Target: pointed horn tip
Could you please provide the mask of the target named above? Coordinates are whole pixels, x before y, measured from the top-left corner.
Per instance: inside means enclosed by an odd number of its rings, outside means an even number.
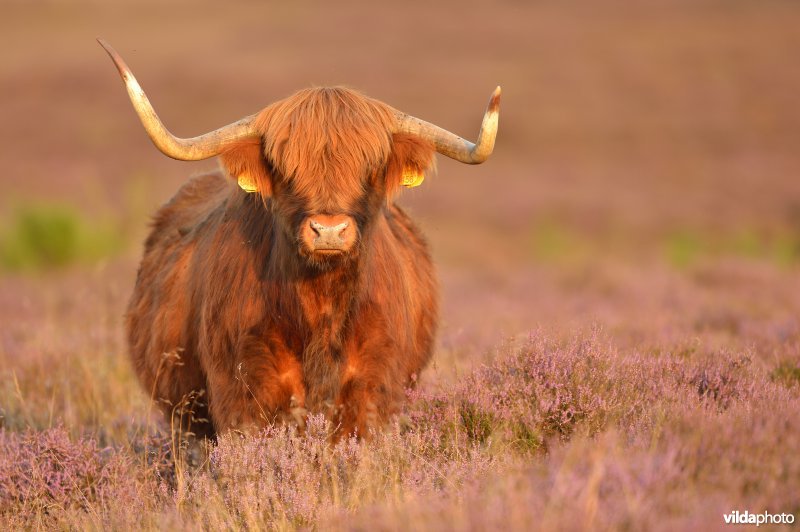
[[[100,37],[97,37],[97,41],[103,48],[116,66],[119,73],[125,83],[128,85],[129,79],[133,77],[128,66],[116,50],[104,39]]]
[[[497,85],[497,88],[493,91],[488,107],[487,112],[491,113],[495,113],[499,112],[499,108],[501,92],[501,87]]]
[[[115,51],[111,45],[104,39],[103,38],[98,36],[96,40],[110,56],[111,55],[116,52]]]

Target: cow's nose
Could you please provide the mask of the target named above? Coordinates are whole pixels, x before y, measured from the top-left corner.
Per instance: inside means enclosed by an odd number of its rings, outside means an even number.
[[[313,252],[338,251],[346,251],[352,246],[354,239],[353,221],[350,217],[341,215],[337,216],[327,215],[318,215],[308,220],[308,224],[305,233],[305,240]]]
[[[317,249],[324,246],[329,243],[338,247],[338,244],[342,239],[341,235],[350,224],[347,222],[343,222],[332,226],[328,225],[324,225],[313,220],[310,223],[312,230],[318,235],[315,239]]]

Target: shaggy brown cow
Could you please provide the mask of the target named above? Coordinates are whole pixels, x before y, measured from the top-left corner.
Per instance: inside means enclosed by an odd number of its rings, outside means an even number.
[[[393,200],[401,185],[417,185],[433,163],[434,150],[465,163],[481,163],[492,153],[497,127],[500,89],[492,95],[476,145],[347,88],[315,88],[303,90],[231,125],[193,139],[178,139],[164,128],[129,69],[115,51],[101,40],[120,72],[136,110],[155,145],[168,156],[185,161],[221,156],[222,170],[190,179],[155,216],[127,313],[127,329],[133,366],[144,386],[173,422],[207,437],[221,431],[258,426],[279,419],[294,419],[302,425],[307,410],[327,412],[341,436],[355,431],[362,435],[397,411],[407,388],[431,357],[437,319],[437,283],[426,243],[417,227]]]

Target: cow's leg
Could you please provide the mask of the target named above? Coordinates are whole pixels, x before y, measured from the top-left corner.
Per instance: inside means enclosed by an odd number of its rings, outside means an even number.
[[[336,415],[334,419],[337,429],[334,439],[356,433],[359,437],[368,438],[371,431],[387,421],[391,415],[397,413],[403,400],[407,378],[401,365],[402,354],[392,342],[383,338],[373,338],[365,342],[361,342],[359,348],[348,350],[341,380],[341,386],[336,403]]]
[[[239,430],[251,432],[274,422],[292,422],[301,427],[305,424],[305,388],[303,383],[301,366],[297,358],[279,344],[268,345],[261,339],[252,338],[241,343],[237,357],[231,357],[232,364],[224,366],[226,371],[210,373],[209,378],[211,414],[218,431]]]

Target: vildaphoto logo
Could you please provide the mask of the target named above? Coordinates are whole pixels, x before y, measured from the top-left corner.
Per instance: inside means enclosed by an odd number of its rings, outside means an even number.
[[[727,514],[723,514],[725,524],[754,524],[759,527],[762,524],[793,524],[795,520],[794,515],[790,513],[770,514],[769,512],[755,513],[751,513],[748,511],[733,511]]]

